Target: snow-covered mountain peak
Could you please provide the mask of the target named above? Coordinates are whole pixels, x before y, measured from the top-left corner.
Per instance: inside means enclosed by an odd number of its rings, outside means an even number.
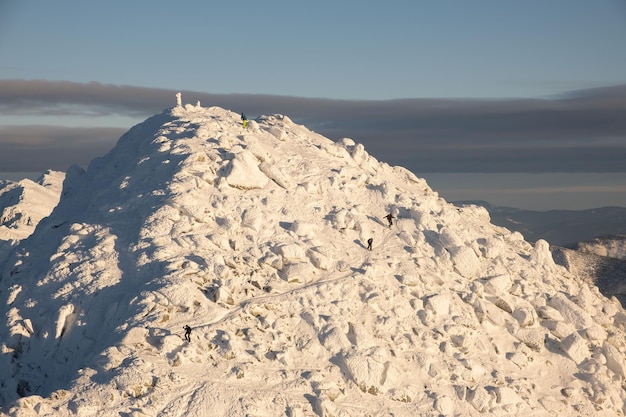
[[[37,181],[26,179],[3,186],[0,190],[0,243],[12,243],[28,237],[34,230],[39,221],[50,213],[58,202],[65,174],[61,172],[49,170],[43,173]]]
[[[468,415],[620,415],[626,395],[618,382],[626,377],[623,351],[626,316],[617,302],[609,300],[553,262],[547,242],[527,243],[522,236],[491,224],[486,210],[475,206],[458,208],[444,201],[423,181],[405,169],[379,162],[350,138],[335,143],[280,115],[258,117],[243,128],[238,112],[189,105],[172,108],[130,129],[110,153],[93,161],[85,172],[77,166],[68,171],[59,205],[12,253],[2,268],[0,302],[6,321],[0,327],[0,374],[9,376],[0,383],[0,402],[11,415],[68,415],[253,416]],[[190,343],[185,340],[183,325],[191,326]]]

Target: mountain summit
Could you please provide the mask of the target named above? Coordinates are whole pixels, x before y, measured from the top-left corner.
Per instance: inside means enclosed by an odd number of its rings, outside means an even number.
[[[178,105],[128,130],[110,153],[92,162],[86,171],[74,166],[67,172],[59,204],[29,237],[18,244],[2,266],[0,297],[3,321],[0,325],[0,409],[12,416],[397,416],[618,416],[626,411],[625,313],[619,305],[554,263],[545,240],[531,245],[521,235],[491,224],[486,209],[475,206],[459,208],[447,203],[411,172],[379,162],[350,138],[335,143],[280,115],[262,116],[242,127],[239,114],[216,107]],[[191,328],[187,342],[183,326]]]

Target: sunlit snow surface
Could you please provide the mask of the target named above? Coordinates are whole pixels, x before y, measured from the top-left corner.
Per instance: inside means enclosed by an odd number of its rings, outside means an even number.
[[[475,206],[458,208],[441,199],[425,182],[403,168],[380,163],[351,138],[335,143],[280,115],[260,117],[243,130],[238,112],[189,105],[168,110],[130,129],[107,156],[93,161],[86,172],[75,166],[67,172],[60,202],[30,237],[20,242],[3,263],[0,290],[3,319],[0,329],[0,403],[10,416],[485,416],[620,416],[625,410],[625,314],[619,305],[554,263],[545,240],[531,246],[521,235],[491,224],[486,210]],[[185,324],[193,327],[190,344],[183,339]],[[391,212],[395,218],[391,227],[384,217]],[[367,250],[367,239],[373,238],[372,250]]]
[[[36,182],[29,179],[25,179],[14,183],[8,181],[4,184],[0,183],[0,240],[6,242],[22,240],[32,234],[39,221],[50,214],[58,202],[65,174],[57,171],[45,171]]]

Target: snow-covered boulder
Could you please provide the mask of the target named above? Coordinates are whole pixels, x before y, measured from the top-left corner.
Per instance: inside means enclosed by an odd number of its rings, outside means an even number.
[[[236,155],[229,163],[226,169],[225,176],[227,182],[231,187],[245,190],[252,189],[262,188],[266,186],[269,180],[267,176],[259,169],[259,161],[250,153],[245,151]]]

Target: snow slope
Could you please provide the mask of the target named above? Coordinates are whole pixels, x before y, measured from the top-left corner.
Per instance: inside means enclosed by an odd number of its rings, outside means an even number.
[[[626,234],[615,234],[611,235],[599,236],[589,240],[578,242],[570,247],[581,251],[593,253],[602,256],[614,258],[622,260],[626,260]]]
[[[43,218],[49,215],[59,200],[65,174],[61,172],[48,170],[35,182],[29,179],[24,179],[16,183],[9,182],[0,189],[0,240],[20,240],[32,234],[38,222]]]
[[[447,203],[411,172],[379,162],[350,138],[335,143],[280,115],[260,117],[243,130],[237,114],[223,109],[185,105],[168,110],[130,129],[109,154],[92,162],[86,172],[75,166],[67,172],[61,200],[49,217],[42,220],[34,234],[19,243],[3,265],[0,288],[3,323],[0,327],[0,410],[12,416],[441,416],[615,416],[624,415],[626,364],[624,359],[626,315],[617,300],[610,300],[553,261],[546,241],[530,245],[521,235],[491,224],[486,209],[474,206],[459,208]],[[183,339],[183,325],[192,326],[191,343]],[[391,227],[383,217],[390,212],[396,217]],[[366,249],[368,238],[374,239],[372,251]]]
[[[0,183],[0,265],[7,253],[16,243],[32,234],[40,220],[50,214],[59,200],[65,173],[61,172],[48,170],[42,174],[36,182],[29,179],[24,179],[16,183],[8,181]]]
[[[616,258],[607,256],[602,256],[586,250],[575,250],[554,246],[551,249],[555,263],[562,265],[569,271],[578,277],[597,287],[601,293],[608,297],[614,297],[618,299],[622,306],[626,305],[626,260]]]

